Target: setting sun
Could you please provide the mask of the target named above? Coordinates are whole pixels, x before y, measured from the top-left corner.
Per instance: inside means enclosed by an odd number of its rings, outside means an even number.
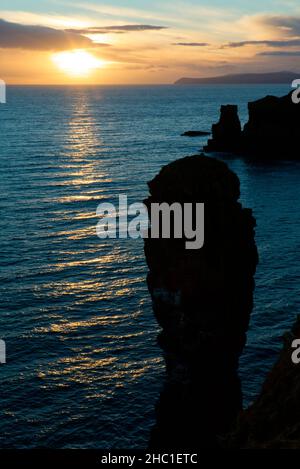
[[[102,68],[105,64],[105,62],[95,57],[91,54],[85,51],[81,50],[74,50],[72,51],[68,51],[56,53],[52,56],[52,58],[57,67],[66,73],[75,76],[82,76],[87,75],[93,70],[98,68]]]

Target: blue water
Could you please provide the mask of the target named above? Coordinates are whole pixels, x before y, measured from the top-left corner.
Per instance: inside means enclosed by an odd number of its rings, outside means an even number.
[[[147,271],[143,253],[143,243],[139,240],[99,240],[95,233],[97,205],[101,202],[117,202],[118,194],[127,194],[130,202],[141,201],[147,194],[147,183],[163,165],[177,158],[196,153],[205,140],[179,137],[184,130],[207,130],[218,117],[220,104],[238,103],[243,123],[247,117],[246,102],[270,94],[282,95],[288,90],[283,86],[207,86],[201,87],[12,87],[8,89],[7,105],[0,105],[1,207],[1,297],[0,336],[7,344],[7,364],[1,366],[0,447],[36,447],[133,448],[145,446],[154,417],[154,407],[164,378],[164,364],[156,339],[158,328],[153,316],[145,281]],[[236,158],[227,158],[228,164],[240,176],[243,205],[253,208],[257,221],[257,241],[260,257],[256,280],[255,304],[246,348],[241,361],[241,375],[246,404],[253,400],[280,347],[282,333],[290,327],[299,311],[300,231],[299,163],[271,163],[267,166]]]

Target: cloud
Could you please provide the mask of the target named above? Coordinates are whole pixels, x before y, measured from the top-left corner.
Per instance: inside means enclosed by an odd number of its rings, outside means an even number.
[[[280,31],[286,35],[293,36],[300,36],[300,16],[283,16],[285,15],[269,16],[265,15],[261,17],[260,22],[264,25]]]
[[[228,63],[224,61],[224,62],[217,63],[213,63],[209,62],[199,64],[195,63],[182,63],[181,66],[187,70],[192,71],[201,71],[205,68],[207,71],[224,72],[228,72],[233,70],[237,67],[236,66],[235,64]]]
[[[264,51],[266,52],[261,52],[255,55],[262,56],[267,56],[288,57],[300,57],[300,51]]]
[[[171,45],[178,46],[196,47],[201,47],[208,46],[211,44],[204,42],[177,42],[179,43],[174,43]]]
[[[289,16],[285,15],[257,14],[258,15],[244,16],[238,20],[235,26],[238,27],[239,32],[248,35],[244,38],[252,39],[281,40],[296,39],[300,38],[300,15]]]
[[[199,17],[202,21],[202,25],[211,20],[213,21],[218,18],[232,17],[232,12],[227,6],[223,8],[216,8],[208,6],[204,6],[196,5],[194,1],[182,0],[165,0],[159,4],[159,8],[151,7],[147,9],[138,7],[134,8],[123,7],[119,5],[112,6],[110,2],[106,3],[101,1],[100,5],[96,3],[86,1],[84,2],[72,2],[64,0],[64,5],[70,5],[73,9],[75,8],[102,14],[102,16],[115,18],[119,20],[130,21],[130,20],[139,21],[143,20],[150,21],[160,21],[175,25],[184,25],[184,27],[192,26],[199,29]]]
[[[37,13],[27,11],[17,10],[0,10],[0,18],[4,19],[5,21],[23,24],[32,25],[41,25],[60,29],[71,28],[83,28],[92,24],[90,18],[81,16],[75,16],[72,14],[59,15],[56,13]]]
[[[126,25],[98,27],[91,27],[83,29],[66,29],[66,32],[77,34],[95,34],[116,33],[134,32],[145,31],[156,31],[166,29],[168,28],[165,26],[160,26],[144,24],[130,24]]]
[[[252,40],[236,42],[231,42],[223,45],[221,48],[234,48],[243,47],[249,45],[263,45],[271,47],[283,47],[296,46],[300,45],[300,39],[293,39],[291,40]]]
[[[76,48],[80,48],[95,47],[95,44],[88,38],[81,35],[49,27],[34,25],[27,25],[10,22],[0,19],[0,48],[14,48],[32,50],[64,50]]]

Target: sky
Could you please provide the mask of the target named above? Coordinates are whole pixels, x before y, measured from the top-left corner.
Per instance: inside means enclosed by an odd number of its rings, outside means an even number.
[[[300,2],[291,0],[203,0],[126,0],[108,0],[104,1],[90,0],[1,0],[0,11],[0,78],[11,84],[155,84],[172,83],[182,77],[203,77],[246,72],[266,72],[287,70],[300,72]]]

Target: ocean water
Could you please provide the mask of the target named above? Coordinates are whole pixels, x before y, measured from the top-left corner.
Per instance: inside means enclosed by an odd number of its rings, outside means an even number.
[[[183,156],[197,153],[206,140],[202,138],[191,139],[179,136],[184,130],[208,130],[218,117],[220,104],[237,103],[243,123],[247,118],[246,102],[271,94],[282,95],[288,91],[287,86],[197,86],[187,87],[165,86],[113,87],[9,87],[6,105],[0,105],[0,127],[1,186],[0,190],[1,226],[0,337],[7,343],[7,364],[1,365],[0,448],[50,447],[61,448],[136,448],[145,446],[154,420],[154,406],[163,382],[164,368],[161,351],[156,343],[158,328],[152,313],[151,304],[145,281],[147,270],[141,240],[100,240],[96,235],[96,207],[101,202],[117,202],[119,194],[127,194],[130,202],[142,201],[147,194],[147,183],[164,164]],[[257,223],[256,236],[260,257],[256,278],[255,305],[252,315],[247,346],[241,359],[241,375],[246,405],[253,400],[281,345],[281,335],[289,328],[300,311],[298,290],[300,275],[300,197],[299,188],[300,164],[295,162],[276,162],[266,165],[239,158],[226,158],[228,164],[240,176],[243,205],[253,208]]]

